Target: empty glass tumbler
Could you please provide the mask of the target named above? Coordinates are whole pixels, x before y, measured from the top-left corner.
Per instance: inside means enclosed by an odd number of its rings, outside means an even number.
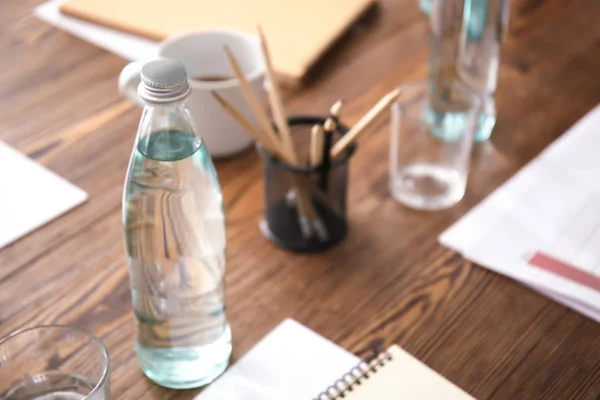
[[[399,98],[391,107],[390,188],[393,197],[400,202],[412,208],[424,210],[437,210],[451,207],[461,200],[465,192],[473,137],[481,109],[481,100],[475,92],[464,84],[457,82],[448,85],[442,97],[426,81],[410,83],[402,86]]]
[[[0,398],[6,400],[109,400],[109,360],[107,351],[101,341],[83,329],[66,326],[40,326],[16,332],[0,340]]]

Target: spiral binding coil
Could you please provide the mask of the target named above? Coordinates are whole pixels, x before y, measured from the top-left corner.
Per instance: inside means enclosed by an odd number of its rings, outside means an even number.
[[[392,360],[392,355],[385,351],[373,357],[370,361],[362,361],[323,392],[317,396],[314,400],[335,400],[342,399],[357,386],[362,384],[363,381],[368,379],[371,375],[376,373],[380,369],[385,366],[385,364]]]

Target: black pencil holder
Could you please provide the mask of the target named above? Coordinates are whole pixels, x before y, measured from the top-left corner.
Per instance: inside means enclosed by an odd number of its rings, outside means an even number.
[[[316,166],[299,166],[291,165],[274,156],[259,145],[257,147],[263,159],[264,171],[265,199],[264,217],[260,223],[261,232],[270,240],[280,247],[297,252],[313,252],[325,250],[339,242],[345,237],[349,226],[346,217],[346,206],[349,160],[355,149],[355,145],[351,145],[341,157],[332,162],[325,154],[323,164]],[[308,154],[308,148],[306,144],[310,142],[310,132],[313,125],[324,123],[327,117],[313,116],[293,116],[287,119],[295,142],[299,148],[298,155]],[[342,136],[348,131],[347,127],[338,122],[333,135]]]

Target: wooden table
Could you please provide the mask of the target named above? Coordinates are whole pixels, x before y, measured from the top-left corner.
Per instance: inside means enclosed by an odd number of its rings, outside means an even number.
[[[375,344],[397,343],[479,399],[595,399],[600,392],[600,325],[519,284],[475,266],[436,243],[436,236],[532,158],[600,101],[600,2],[596,0],[514,0],[508,39],[504,47],[497,102],[499,120],[491,142],[478,147],[466,197],[459,205],[445,212],[423,213],[408,210],[390,199],[387,188],[387,155],[388,127],[385,123],[362,140],[352,165],[349,199],[350,234],[344,242],[323,255],[296,255],[278,249],[264,239],[256,227],[262,212],[261,162],[253,150],[216,164],[226,200],[229,251],[226,277],[228,314],[234,337],[234,359],[238,359],[285,317],[292,317],[356,354]],[[91,330],[107,344],[112,361],[112,393],[114,399],[191,399],[197,391],[174,392],[155,386],[143,377],[134,358],[132,313],[128,277],[122,242],[121,205],[122,184],[140,113],[117,95],[116,78],[126,61],[51,27],[31,16],[32,7],[41,0],[2,0],[0,18],[0,138],[86,190],[91,197],[87,203],[0,251],[0,337],[18,328],[45,323],[75,324]],[[339,97],[346,99],[342,119],[352,124],[379,98],[397,84],[427,76],[427,23],[418,10],[417,0],[383,0],[380,14],[358,26],[320,68],[311,85],[288,95],[288,106],[291,113],[322,113]]]

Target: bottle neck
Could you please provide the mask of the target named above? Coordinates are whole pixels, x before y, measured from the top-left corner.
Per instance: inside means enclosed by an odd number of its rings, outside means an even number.
[[[196,134],[190,112],[184,101],[175,103],[163,104],[159,105],[151,104],[147,104],[144,109],[137,135],[136,145],[139,151],[149,157],[166,161],[174,157],[185,157],[187,153],[192,153],[198,149],[202,143],[200,137]]]
[[[182,131],[191,134],[196,135],[190,111],[184,100],[179,102],[166,104],[146,104],[143,112],[138,131],[138,139],[151,134],[161,131]]]

